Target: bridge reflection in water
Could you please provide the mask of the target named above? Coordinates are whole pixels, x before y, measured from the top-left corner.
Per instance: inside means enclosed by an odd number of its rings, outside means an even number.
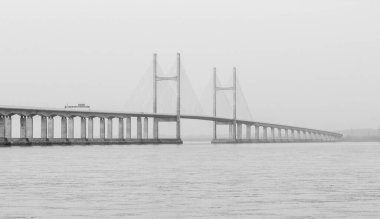
[[[291,126],[237,119],[236,106],[236,68],[233,69],[233,85],[229,87],[218,87],[216,81],[216,69],[214,69],[214,77],[213,116],[191,115],[181,114],[181,80],[180,55],[177,53],[177,75],[169,77],[157,76],[156,54],[154,54],[153,65],[153,113],[109,112],[100,111],[41,108],[25,107],[0,107],[0,145],[52,145],[57,144],[61,145],[80,144],[181,144],[181,119],[201,120],[205,120],[213,122],[213,136],[212,143],[225,143],[292,142],[329,142],[338,141],[342,138],[341,134],[332,132]],[[176,82],[176,92],[177,98],[175,115],[163,114],[157,113],[157,82],[165,80],[172,80]],[[233,91],[233,118],[223,118],[217,116],[216,92],[222,90]],[[163,122],[171,122],[176,124],[175,138],[159,138],[159,123]],[[12,133],[12,116],[18,115],[20,119],[20,137],[16,138]],[[217,131],[217,126],[229,126],[229,138],[218,138]],[[41,133],[39,138],[35,137],[33,124],[40,116],[39,127]],[[55,129],[54,120],[57,116],[60,123],[61,136],[55,136],[54,127]],[[149,121],[153,121],[153,135],[149,138]],[[113,133],[114,125],[114,119],[118,122],[117,135]],[[94,127],[99,127],[99,136],[94,138]],[[80,118],[80,123],[79,127],[75,127],[74,118]],[[74,137],[75,130],[79,128],[80,132],[80,137]],[[136,120],[136,127],[132,127],[132,118]],[[132,137],[132,129],[136,129],[136,137]],[[246,134],[242,135],[243,126],[245,126]],[[95,119],[100,122],[95,126]],[[251,133],[254,129],[254,135]]]

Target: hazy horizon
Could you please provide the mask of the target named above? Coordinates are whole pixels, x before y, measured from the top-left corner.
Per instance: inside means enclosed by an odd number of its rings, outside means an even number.
[[[283,1],[278,0],[262,1],[179,1],[169,0],[155,1],[151,0],[139,1],[72,1],[35,1],[18,0],[14,1],[0,1],[0,71],[2,75],[2,85],[0,89],[0,105],[16,105],[62,107],[67,104],[86,103],[96,109],[122,110],[134,87],[152,63],[152,53],[158,53],[160,65],[166,70],[174,64],[176,53],[181,52],[183,64],[196,92],[200,94],[211,77],[213,67],[217,67],[219,76],[225,81],[232,73],[232,67],[236,66],[240,83],[250,106],[254,120],[319,129],[336,130],[355,128],[380,128],[380,103],[378,99],[380,76],[379,52],[380,46],[380,2],[372,0],[339,0],[303,1],[299,0]]]

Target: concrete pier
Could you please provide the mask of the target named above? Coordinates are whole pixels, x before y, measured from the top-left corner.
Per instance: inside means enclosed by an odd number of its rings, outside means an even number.
[[[285,140],[289,140],[289,130],[287,129],[285,129]]]
[[[256,140],[260,140],[260,130],[259,132],[260,126],[255,126],[255,138]]]
[[[87,125],[88,132],[87,130],[88,134],[87,132],[88,136],[88,139],[93,139],[94,137],[94,130],[93,123],[93,119],[94,118],[90,117],[88,119],[88,127]]]
[[[67,117],[61,117],[61,139],[67,139],[68,136],[67,131],[68,126],[67,125]]]
[[[5,117],[1,115],[0,116],[0,138],[5,138]]]
[[[296,139],[295,135],[294,134],[294,129],[292,129],[291,132],[291,137],[290,137],[292,141]]]
[[[81,117],[81,134],[80,138],[82,139],[86,139],[87,135],[86,137],[86,119],[85,117]]]
[[[142,126],[141,117],[137,117],[137,139],[142,139]]]
[[[26,138],[26,118],[25,116],[21,116],[20,119],[20,138]]]
[[[26,137],[29,138],[33,138],[33,116],[29,115],[31,116],[27,116],[26,119]]]
[[[12,120],[11,116],[5,116],[5,138],[12,138]]]
[[[74,129],[75,131],[74,126],[74,118],[72,117],[68,117],[68,138],[74,138]]]
[[[105,139],[105,118],[101,117],[103,118],[100,118],[100,139]]]
[[[119,123],[119,129],[118,138],[120,139],[124,139],[124,120],[123,118],[119,118],[118,125]]]
[[[154,139],[158,139],[159,137],[159,123],[158,119],[154,118],[153,123],[153,137]]]
[[[108,139],[112,139],[113,138],[112,134],[113,136],[113,118],[107,118],[107,137]]]
[[[48,137],[49,139],[53,139],[54,137],[54,118],[53,116],[49,116],[48,119]]]
[[[143,129],[144,133],[143,131],[143,137],[144,139],[148,139],[148,129],[149,131],[148,122],[148,118],[146,117],[144,117],[144,131]]]
[[[242,124],[241,123],[237,123],[237,139],[242,139]]]
[[[263,140],[266,141],[268,140],[267,131],[267,127],[263,126]]]
[[[234,138],[233,131],[234,128],[233,127],[234,125],[233,124],[229,124],[229,139],[233,139]]]
[[[131,139],[131,117],[127,117],[126,120],[126,139]]]
[[[247,124],[246,125],[246,139],[251,139],[251,125]]]
[[[47,137],[48,130],[47,127],[47,117],[45,116],[41,116],[41,138],[46,139]]]

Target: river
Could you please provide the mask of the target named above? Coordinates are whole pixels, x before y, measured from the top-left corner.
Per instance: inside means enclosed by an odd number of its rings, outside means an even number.
[[[372,218],[380,218],[380,143],[311,143],[265,144],[214,145],[204,142],[188,142],[182,145],[132,145],[82,146],[8,147],[0,148],[0,218],[191,218]]]

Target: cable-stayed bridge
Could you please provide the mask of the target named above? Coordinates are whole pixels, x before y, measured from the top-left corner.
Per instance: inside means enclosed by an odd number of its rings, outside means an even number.
[[[209,121],[213,123],[211,143],[236,143],[277,142],[281,143],[290,142],[328,142],[339,141],[343,135],[338,133],[314,129],[285,125],[261,122],[253,120],[246,99],[243,94],[236,75],[236,68],[233,68],[233,75],[232,82],[227,86],[223,86],[218,79],[216,69],[214,69],[211,90],[204,93],[201,97],[209,97],[204,101],[199,101],[189,82],[181,64],[180,54],[177,54],[176,64],[173,70],[174,74],[165,74],[157,64],[157,54],[154,54],[152,69],[148,72],[129,99],[127,105],[129,110],[123,112],[32,107],[10,106],[0,106],[0,145],[38,145],[73,144],[181,144],[181,119]],[[163,138],[160,134],[160,123],[175,123],[175,132],[171,138]],[[228,127],[228,137],[221,137],[217,131],[220,126]],[[19,136],[14,133],[14,124],[19,128]],[[229,97],[225,93],[230,93]]]

